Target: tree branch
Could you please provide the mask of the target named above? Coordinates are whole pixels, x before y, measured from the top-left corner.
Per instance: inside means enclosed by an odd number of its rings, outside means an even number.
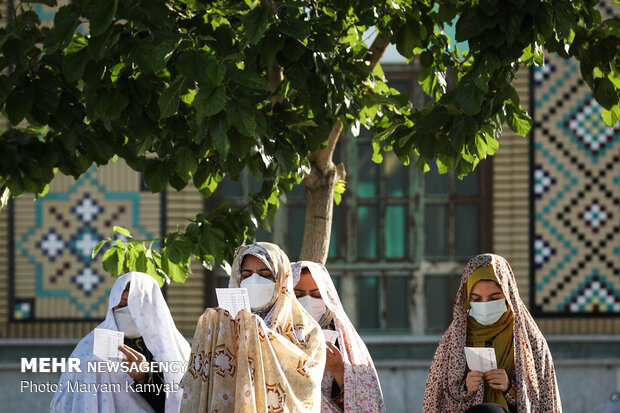
[[[267,78],[270,90],[273,94],[278,89],[280,84],[284,78],[282,69],[279,65],[275,65],[267,69]],[[282,101],[282,97],[279,93],[273,95],[271,101],[272,106]]]
[[[330,132],[327,146],[311,154],[309,159],[322,173],[326,172],[332,163],[333,154],[343,128],[341,120],[337,120]],[[390,43],[389,38],[378,35],[370,46],[368,55],[365,60],[371,71],[375,68]]]

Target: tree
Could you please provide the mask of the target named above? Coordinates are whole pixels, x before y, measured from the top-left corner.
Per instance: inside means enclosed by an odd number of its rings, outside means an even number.
[[[519,65],[543,64],[543,50],[579,59],[583,77],[604,109],[603,118],[611,126],[619,120],[620,23],[617,18],[602,22],[593,0],[515,0],[375,1],[260,0],[202,2],[198,0],[77,0],[58,8],[52,29],[43,27],[29,0],[9,2],[9,23],[0,32],[0,69],[0,105],[13,127],[1,131],[0,189],[3,203],[26,192],[43,195],[56,171],[79,178],[92,164],[102,165],[119,157],[144,175],[150,191],[161,192],[168,184],[179,190],[190,183],[208,198],[224,177],[237,180],[245,167],[263,183],[260,192],[251,194],[249,204],[237,210],[225,204],[194,217],[187,226],[167,235],[161,254],[138,242],[116,243],[104,255],[104,267],[114,275],[129,269],[146,271],[161,279],[185,280],[191,255],[208,266],[229,261],[236,246],[253,237],[258,226],[268,228],[278,207],[292,187],[304,180],[308,203],[302,258],[325,262],[328,250],[334,189],[342,190],[345,166],[333,164],[332,155],[342,131],[368,128],[373,135],[374,161],[381,162],[384,151],[393,151],[404,164],[414,163],[424,172],[434,160],[442,174],[453,168],[461,178],[474,169],[480,160],[495,153],[505,121],[517,134],[528,135],[532,121],[521,106],[512,82]],[[418,80],[431,102],[416,111],[407,98],[388,86],[378,61],[390,43],[407,59],[418,59],[423,67]],[[443,29],[456,20],[456,41],[468,41],[469,51],[463,54],[451,44]],[[374,30],[375,40],[368,46],[362,36]],[[56,0],[41,0],[45,5],[56,6]]]

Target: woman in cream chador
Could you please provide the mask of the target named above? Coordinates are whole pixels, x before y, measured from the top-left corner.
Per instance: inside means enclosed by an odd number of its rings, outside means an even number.
[[[302,307],[294,297],[290,263],[285,253],[276,245],[268,243],[257,243],[238,248],[234,256],[229,287],[247,287],[250,301],[251,312],[242,310],[233,318],[226,310],[219,308],[208,308],[198,321],[192,346],[189,370],[183,378],[184,399],[181,408],[181,412],[249,412],[319,412],[321,407],[321,381],[325,364],[325,341],[319,325]]]

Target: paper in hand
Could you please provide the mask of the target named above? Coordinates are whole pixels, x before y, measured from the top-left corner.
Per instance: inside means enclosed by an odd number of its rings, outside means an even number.
[[[488,371],[497,369],[496,357],[494,348],[490,347],[465,347],[465,353],[468,366],[471,371],[479,371],[485,373]]]
[[[123,359],[123,354],[118,349],[118,347],[124,344],[124,332],[99,328],[95,328],[94,332],[93,351],[94,355],[103,360],[109,360],[119,358]]]
[[[324,329],[322,330],[325,337],[326,342],[329,342],[335,345],[336,341],[338,338],[338,332],[333,330],[330,330]]]
[[[218,306],[228,311],[234,319],[240,310],[244,309],[250,312],[249,294],[246,288],[215,288],[218,302]]]

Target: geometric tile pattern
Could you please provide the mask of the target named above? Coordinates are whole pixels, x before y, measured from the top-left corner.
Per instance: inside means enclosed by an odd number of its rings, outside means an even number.
[[[611,129],[600,118],[601,107],[594,100],[588,87],[581,78],[578,63],[549,53],[545,60],[545,67],[534,69],[534,97],[533,164],[531,192],[534,214],[532,241],[531,301],[533,313],[540,315],[596,316],[620,313],[620,122]],[[602,9],[603,18],[609,18]]]
[[[102,268],[101,259],[106,250],[101,250],[95,260],[91,259],[91,252],[99,241],[112,235],[114,225],[124,226],[138,239],[151,239],[159,234],[160,195],[140,191],[140,175],[126,168],[117,173],[114,182],[106,182],[109,171],[117,167],[119,163],[99,168],[92,167],[76,181],[60,175],[55,178],[47,195],[34,201],[21,198],[14,201],[13,216],[14,237],[13,252],[15,263],[15,273],[10,275],[15,290],[13,314],[13,320],[39,320],[64,319],[85,320],[102,318],[105,314],[107,298],[114,279]],[[66,182],[60,185],[56,180]]]
[[[586,277],[585,281],[579,284],[578,289],[573,291],[570,297],[565,298],[564,310],[568,312],[577,313],[581,312],[614,313],[620,312],[620,289],[614,288],[612,284],[608,283],[606,277],[600,275],[598,269],[594,269],[593,274]]]

